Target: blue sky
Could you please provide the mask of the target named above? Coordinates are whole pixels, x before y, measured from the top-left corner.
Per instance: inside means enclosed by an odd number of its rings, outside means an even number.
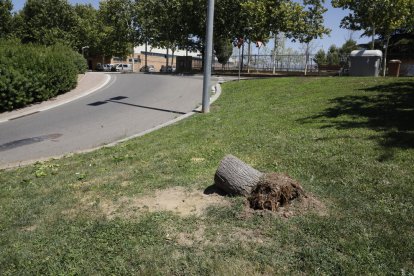
[[[322,48],[326,50],[328,49],[330,45],[334,44],[340,47],[350,35],[350,33],[348,30],[339,28],[340,20],[349,13],[340,9],[336,9],[331,6],[330,0],[326,0],[325,7],[329,9],[325,15],[325,25],[333,30],[330,35],[314,42],[315,50],[316,51]],[[73,4],[76,3],[90,3],[97,8],[99,4],[99,0],[70,0],[69,2]],[[13,0],[14,9],[15,11],[20,10],[23,6],[26,0]],[[360,43],[366,43],[370,38],[360,38],[360,33],[357,32],[353,34],[353,39]],[[297,43],[287,43],[287,46],[298,50],[301,46]]]
[[[325,6],[328,10],[324,16],[325,21],[325,25],[332,30],[329,36],[315,42],[315,44],[321,48],[328,49],[330,45],[335,44],[336,46],[340,46],[348,39],[350,35],[350,31],[339,27],[341,19],[345,16],[349,14],[349,11],[345,11],[341,9],[336,8],[332,8],[330,0],[327,0]],[[370,39],[366,37],[360,39],[361,32],[353,32],[352,38],[359,43],[365,43]]]

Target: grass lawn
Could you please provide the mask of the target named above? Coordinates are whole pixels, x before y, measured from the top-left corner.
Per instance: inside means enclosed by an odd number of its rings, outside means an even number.
[[[0,171],[0,275],[67,274],[211,275],[306,274],[387,274],[414,275],[414,78],[278,78],[227,83],[223,85],[223,95],[212,107],[209,115],[199,114],[177,124],[115,147],[38,164],[10,171]],[[225,198],[227,205],[210,206],[204,215],[180,216],[171,211],[148,212],[146,208],[133,208],[129,205],[135,199],[145,196],[150,197],[158,190],[179,186],[189,190],[203,190],[212,184],[215,170],[225,154],[233,154],[260,171],[287,173],[324,204],[324,213],[308,212],[288,218],[262,213],[245,215],[244,201],[239,198]]]

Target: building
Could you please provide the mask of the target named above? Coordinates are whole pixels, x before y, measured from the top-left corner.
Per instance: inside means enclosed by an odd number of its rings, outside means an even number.
[[[92,57],[88,58],[88,63],[89,69],[94,70],[98,68],[99,64],[114,64],[125,63],[133,65],[134,72],[138,72],[140,68],[144,66],[146,61],[148,65],[153,65],[156,71],[160,71],[162,65],[166,65],[168,57],[168,65],[176,66],[176,56],[185,56],[192,57],[195,61],[199,60],[201,64],[201,54],[198,52],[189,52],[181,50],[177,50],[173,52],[164,48],[160,48],[149,46],[141,45],[134,48],[134,54],[130,55],[125,58],[115,57],[110,58],[96,57]]]
[[[169,49],[153,47],[149,45],[146,48],[145,45],[141,45],[134,48],[134,56],[130,55],[126,58],[114,57],[110,58],[96,57],[88,57],[88,65],[90,70],[95,70],[98,68],[98,64],[115,64],[124,63],[133,65],[134,72],[138,72],[145,64],[145,59],[148,65],[154,65],[155,71],[159,72],[162,66],[167,64],[167,56],[168,58],[168,65],[177,67],[177,57],[183,57],[178,60],[191,60],[191,66],[192,70],[202,70],[202,56],[200,52],[190,52],[183,50],[177,50],[173,52]],[[222,70],[222,65],[217,62],[216,58],[213,63],[214,70]],[[234,59],[230,58],[228,66],[236,66],[236,62]],[[183,63],[188,64],[188,61]]]

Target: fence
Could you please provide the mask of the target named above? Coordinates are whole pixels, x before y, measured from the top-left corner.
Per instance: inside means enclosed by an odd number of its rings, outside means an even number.
[[[239,67],[243,72],[274,72],[272,71],[281,72],[304,72],[306,63],[306,55],[275,55],[277,56],[269,55],[244,55],[243,58],[239,55],[235,55],[230,58],[228,63],[223,66],[216,60],[214,60],[213,65],[214,70],[219,70],[238,71]],[[314,55],[308,55],[307,72],[317,72],[317,64],[313,61]],[[201,69],[202,65],[201,60],[193,60],[193,69]]]

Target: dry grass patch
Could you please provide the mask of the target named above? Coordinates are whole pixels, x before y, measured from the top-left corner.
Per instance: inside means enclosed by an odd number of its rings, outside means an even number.
[[[212,235],[206,234],[207,230],[211,230],[213,229],[208,229],[204,223],[200,223],[195,231],[187,232],[180,232],[172,238],[173,234],[167,234],[167,240],[174,240],[178,245],[186,247],[214,246],[218,246],[229,243],[241,243],[246,245],[251,243],[256,244],[262,244],[270,242],[269,239],[262,234],[258,228],[254,230],[237,227],[230,227],[222,231],[217,231]],[[174,234],[175,230],[173,229],[169,231]]]

